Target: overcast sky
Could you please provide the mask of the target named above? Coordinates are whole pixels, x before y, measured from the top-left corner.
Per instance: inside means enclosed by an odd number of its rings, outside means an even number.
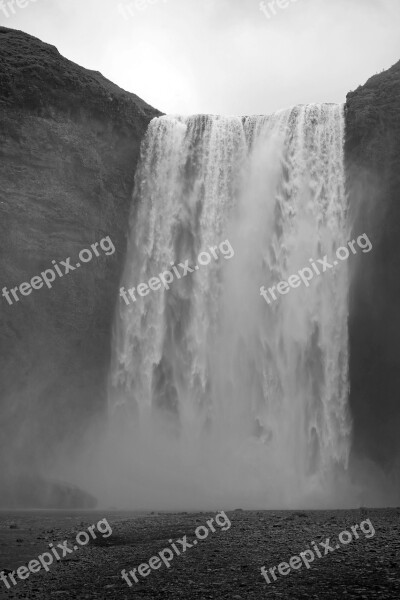
[[[260,0],[114,0],[26,0],[26,8],[15,8],[16,14],[7,17],[0,11],[0,25],[22,30],[56,46],[63,55],[85,67],[99,71],[121,87],[138,95],[150,104],[167,113],[266,114],[298,103],[321,102],[344,102],[346,93],[364,83],[372,75],[400,60],[400,0],[279,0],[286,8],[267,9],[266,14],[260,11]],[[132,17],[127,8],[130,4]]]

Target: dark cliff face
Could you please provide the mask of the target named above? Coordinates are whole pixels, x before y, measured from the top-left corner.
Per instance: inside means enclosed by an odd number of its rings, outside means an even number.
[[[55,448],[64,447],[64,452],[70,451],[84,430],[89,418],[104,411],[113,312],[118,298],[118,284],[125,253],[129,209],[141,140],[151,119],[161,114],[134,95],[123,91],[96,72],[86,70],[62,57],[55,48],[25,33],[0,27],[0,287],[14,288],[53,266],[52,261],[59,263],[70,256],[72,266],[77,263],[80,251],[109,236],[116,251],[108,254],[98,248],[99,256],[64,276],[56,278],[51,289],[43,286],[10,305],[5,297],[0,297],[0,473],[7,473],[11,452],[23,469],[30,470],[37,461],[51,457]]]
[[[45,286],[10,304],[0,295],[0,505],[4,481],[14,479],[7,489],[7,501],[14,504],[16,495],[28,506],[33,494],[36,505],[53,505],[52,496],[66,496],[60,483],[52,488],[33,475],[37,465],[61,450],[71,453],[91,419],[104,413],[113,315],[118,296],[118,284],[125,254],[129,210],[140,143],[150,119],[161,114],[137,97],[122,90],[95,72],[86,70],[60,56],[56,49],[27,34],[0,27],[0,289],[16,287],[70,256],[74,266],[80,251],[109,236],[116,252],[108,255],[102,251],[85,265],[55,280],[50,290]],[[351,406],[354,418],[354,455],[369,457],[391,469],[400,454],[400,316],[400,202],[400,62],[391,69],[370,79],[366,85],[348,95],[346,109],[346,162],[354,236],[366,232],[373,244],[373,252],[354,259],[350,297],[350,354]],[[23,480],[15,480],[15,464],[19,473],[25,473]]]
[[[355,431],[354,450],[357,455],[368,456],[390,470],[395,468],[400,452],[400,245],[400,61],[389,70],[373,77],[363,86],[348,94],[346,110],[346,124],[347,130],[346,151],[347,171],[351,210],[354,221],[353,234],[367,232],[373,244],[373,252],[360,258],[354,269],[350,293],[350,365],[351,399]]]

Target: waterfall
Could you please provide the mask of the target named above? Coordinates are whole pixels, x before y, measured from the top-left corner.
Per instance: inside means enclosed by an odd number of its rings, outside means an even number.
[[[214,503],[223,501],[247,507],[284,507],[325,504],[335,491],[340,474],[346,471],[350,445],[351,423],[348,406],[348,275],[346,263],[268,305],[260,295],[260,287],[276,285],[323,256],[332,257],[337,248],[348,243],[348,232],[344,169],[344,117],[342,105],[308,105],[278,112],[271,116],[244,117],[198,116],[165,116],[152,120],[143,143],[136,179],[126,263],[121,284],[127,290],[181,263],[196,264],[198,254],[228,239],[235,253],[228,261],[223,256],[189,275],[127,304],[120,297],[115,323],[109,389],[110,418],[118,424],[136,485],[132,501],[145,506],[163,489],[172,506],[185,502]]]

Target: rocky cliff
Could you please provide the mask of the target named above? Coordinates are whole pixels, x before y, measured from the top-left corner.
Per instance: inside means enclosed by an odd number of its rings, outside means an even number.
[[[128,215],[140,142],[150,120],[160,113],[136,96],[126,92],[104,78],[100,73],[87,70],[62,57],[56,49],[25,33],[0,27],[0,289],[11,289],[52,267],[53,259],[59,264],[70,256],[74,266],[80,251],[109,236],[116,251],[112,254],[101,251],[89,262],[57,279],[49,290],[46,285],[11,303],[5,297],[0,297],[0,475],[10,474],[8,466],[18,459],[21,471],[35,471],[36,464],[52,456],[56,446],[69,453],[84,430],[87,420],[104,409],[111,330],[120,274],[125,252]]]
[[[37,474],[37,467],[59,450],[70,453],[94,415],[104,413],[111,331],[119,279],[125,253],[128,215],[140,143],[150,119],[161,114],[137,97],[122,90],[96,72],[86,70],[62,57],[54,47],[24,33],[0,27],[0,289],[16,287],[69,258],[74,265],[80,251],[109,236],[116,252],[92,257],[91,261],[55,280],[50,290],[45,285],[11,304],[0,295],[0,502],[14,503],[16,494],[25,507],[33,496],[35,505],[92,506],[92,499],[61,483],[47,484]],[[400,453],[400,405],[396,395],[400,385],[400,254],[396,248],[400,238],[400,206],[397,202],[400,188],[400,62],[348,95],[346,107],[346,165],[354,234],[367,233],[374,244],[373,252],[353,260],[350,300],[350,359],[351,403],[355,429],[354,455],[366,456],[390,468]]]
[[[400,380],[400,137],[400,61],[390,69],[373,77],[363,86],[348,94],[346,108],[346,151],[347,173],[354,234],[366,232],[370,237],[374,247],[370,254],[359,257],[353,269],[350,304],[350,356],[351,405],[354,417],[355,437],[354,449],[356,454],[369,457],[390,469],[396,465],[400,451],[400,404],[399,400]]]

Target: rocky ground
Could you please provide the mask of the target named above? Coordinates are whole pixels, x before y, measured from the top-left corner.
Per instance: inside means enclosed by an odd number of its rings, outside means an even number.
[[[227,512],[232,525],[226,532],[218,528],[204,540],[173,559],[169,570],[165,564],[130,588],[121,577],[121,569],[132,570],[168,546],[171,538],[175,541],[185,535],[192,543],[196,527],[203,525],[216,513],[158,513],[86,512],[82,513],[36,512],[0,512],[0,569],[12,570],[28,562],[47,550],[49,542],[57,543],[69,539],[72,550],[75,535],[106,517],[114,533],[108,538],[100,537],[51,566],[48,574],[42,571],[17,584],[13,589],[7,590],[1,581],[0,598],[45,600],[53,598],[96,599],[200,599],[227,598],[237,600],[269,598],[276,599],[338,600],[357,598],[365,600],[386,599],[398,600],[400,596],[400,509],[374,510],[365,509],[351,511],[291,512],[241,511]],[[360,531],[360,538],[313,562],[309,571],[304,567],[285,576],[278,576],[277,581],[268,585],[260,573],[260,566],[273,567],[306,550],[312,541],[325,541],[328,537],[336,547],[339,533],[370,518],[376,534],[368,539]]]

